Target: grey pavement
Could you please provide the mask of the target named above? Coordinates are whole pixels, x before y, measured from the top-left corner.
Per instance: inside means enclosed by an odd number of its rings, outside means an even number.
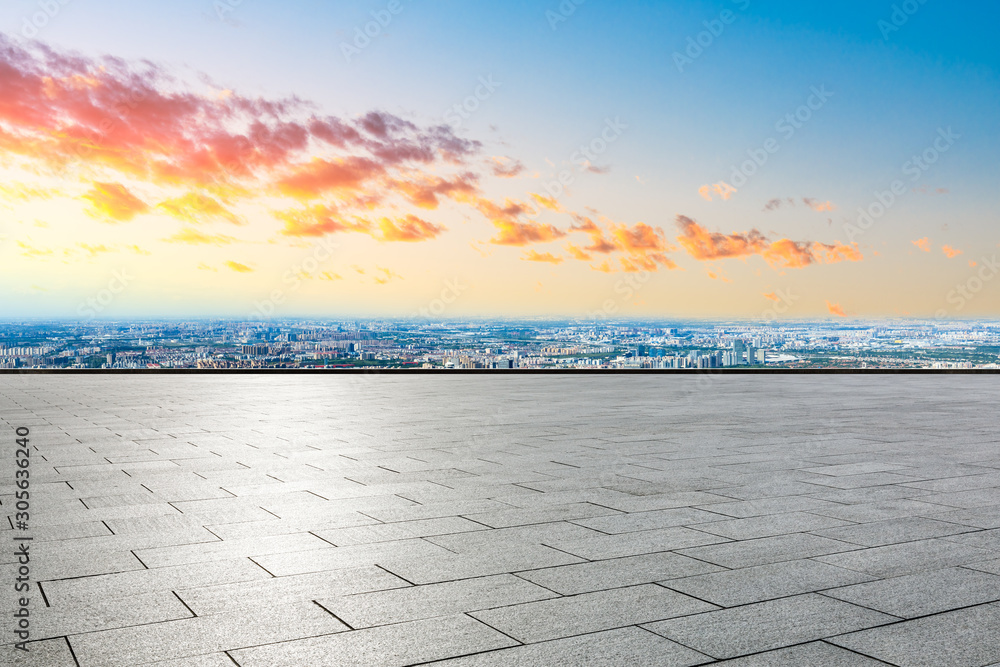
[[[164,667],[593,665],[874,666],[984,667],[1000,664],[1000,383],[992,376],[938,375],[158,375],[126,376],[1,374],[0,558],[1,664],[53,667]],[[31,539],[30,651],[13,648],[15,535]],[[30,530],[15,530],[14,428],[30,428]]]

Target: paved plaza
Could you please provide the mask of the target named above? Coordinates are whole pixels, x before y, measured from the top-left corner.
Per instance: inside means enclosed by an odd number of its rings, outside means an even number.
[[[525,666],[876,666],[978,667],[1000,663],[1000,378],[963,375],[437,375],[0,375],[0,498],[3,517],[15,514],[15,428],[30,428],[30,530],[0,523],[3,617],[0,665],[162,667]],[[14,650],[18,536],[30,535],[30,652]]]

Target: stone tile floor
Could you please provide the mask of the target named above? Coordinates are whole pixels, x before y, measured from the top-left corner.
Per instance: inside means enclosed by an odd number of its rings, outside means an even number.
[[[3,516],[13,513],[13,427],[31,428],[31,569],[38,582],[30,597],[32,641],[27,655],[12,648],[14,533],[9,521],[0,522],[4,665],[241,667],[566,665],[753,666],[927,665],[935,667],[1000,665],[1000,382],[985,376],[517,376],[513,375],[357,376],[139,376],[0,375],[0,419],[3,429],[0,499]]]

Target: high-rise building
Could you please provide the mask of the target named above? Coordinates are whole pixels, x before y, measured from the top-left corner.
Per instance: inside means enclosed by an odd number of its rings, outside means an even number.
[[[732,350],[734,357],[733,365],[741,365],[744,363],[745,347],[744,342],[739,339],[733,341]]]

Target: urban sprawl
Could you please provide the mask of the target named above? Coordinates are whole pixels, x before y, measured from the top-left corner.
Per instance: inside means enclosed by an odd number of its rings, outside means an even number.
[[[435,322],[410,320],[249,322],[206,320],[201,321],[59,322],[0,323],[0,369],[375,369],[718,369],[747,367],[798,368],[861,368],[1000,369],[1000,322],[897,321],[864,323],[806,322],[764,326],[735,322],[464,321]]]

